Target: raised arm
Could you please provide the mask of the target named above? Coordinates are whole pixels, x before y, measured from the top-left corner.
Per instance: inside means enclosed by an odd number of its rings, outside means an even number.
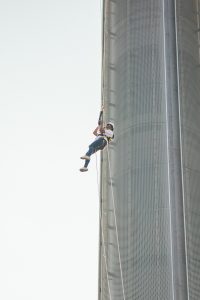
[[[99,115],[98,124],[98,125],[93,132],[94,135],[97,136],[98,136],[99,133],[102,134],[105,132],[103,122],[103,113],[104,107],[102,104],[101,110]]]
[[[96,127],[94,131],[93,132],[94,135],[97,136],[98,136],[98,133],[103,134],[105,131],[103,125],[104,124],[101,125]]]
[[[96,137],[98,134],[99,126],[97,126],[93,132],[93,133]]]

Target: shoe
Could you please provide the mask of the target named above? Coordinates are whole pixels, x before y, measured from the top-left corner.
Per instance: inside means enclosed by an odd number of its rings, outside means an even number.
[[[82,158],[80,159],[90,160],[90,157],[86,155],[83,156],[79,158]]]
[[[87,169],[89,168],[84,167],[80,168],[80,170],[81,172],[85,172],[89,170]]]

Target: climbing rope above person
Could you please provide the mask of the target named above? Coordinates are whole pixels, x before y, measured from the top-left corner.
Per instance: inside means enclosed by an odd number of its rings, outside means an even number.
[[[103,150],[107,145],[109,143],[113,140],[114,136],[114,124],[111,122],[106,123],[106,126],[103,125],[103,106],[100,112],[98,123],[98,125],[93,132],[93,133],[96,137],[94,141],[89,145],[89,149],[85,155],[81,156],[81,159],[85,160],[84,166],[79,170],[82,172],[88,171],[88,163],[89,165],[91,155],[95,153],[100,150]]]

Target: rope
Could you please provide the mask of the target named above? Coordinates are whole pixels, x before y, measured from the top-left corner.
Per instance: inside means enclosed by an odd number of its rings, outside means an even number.
[[[119,243],[118,232],[116,214],[115,202],[114,197],[113,187],[111,177],[111,172],[110,161],[108,145],[107,146],[108,161],[109,169],[109,173],[111,185],[112,198],[114,211],[114,215],[116,234],[119,261],[121,278],[123,295],[123,300],[127,300],[125,298],[124,285],[122,269],[121,259]],[[105,86],[104,75],[104,70],[105,50],[105,26],[106,28],[105,19],[105,1],[103,1],[102,16],[102,67],[101,88],[101,97],[102,95],[101,103],[104,107],[104,90]],[[102,239],[104,255],[106,268],[106,273],[108,285],[110,300],[111,300],[111,296],[109,280],[108,275],[108,269],[106,253],[105,248],[105,242],[103,230],[103,218],[100,210],[101,229],[102,235]],[[99,192],[99,200],[100,198],[100,192],[98,176],[97,159],[97,155],[96,157],[96,161],[97,177],[97,181]]]
[[[104,1],[100,0],[100,6],[102,22],[101,36],[102,42],[102,58],[101,65],[102,70],[101,81],[101,98],[102,96],[101,102],[102,107],[104,104],[104,58],[105,44],[104,39],[105,41],[104,34],[104,28],[105,24],[104,13]],[[103,207],[100,207],[100,216],[99,214],[100,222],[100,228],[102,237],[103,253],[104,258],[105,262],[105,266],[106,272],[107,282],[109,294],[109,299],[112,300],[111,293],[109,278],[108,273],[108,265],[106,252],[105,241],[104,232],[103,230],[104,226],[102,213],[103,209]],[[96,164],[97,182],[98,188],[99,202],[99,204],[101,200],[100,191],[99,178],[98,174],[97,155],[97,153],[95,153],[96,155]],[[103,110],[100,118],[100,115],[99,117],[99,122],[101,117],[102,119],[102,124],[103,122]]]
[[[109,173],[111,185],[112,200],[113,204],[114,213],[114,217],[116,233],[117,244],[119,260],[120,269],[121,279],[123,295],[123,299],[125,300],[124,284],[122,268],[121,259],[119,243],[118,231],[116,215],[116,208],[114,196],[113,187],[111,176],[111,169],[110,162],[109,149],[109,145],[107,145],[108,164],[109,168]]]
[[[187,239],[186,220],[186,216],[185,211],[186,213],[185,205],[186,207],[185,192],[186,194],[185,189],[183,173],[183,167],[184,169],[183,162],[183,157],[182,144],[183,146],[182,137],[182,133],[181,114],[181,104],[180,85],[180,80],[179,71],[180,73],[179,64],[179,57],[178,32],[178,28],[177,9],[177,1],[175,0],[175,7],[174,5],[175,10],[174,15],[175,13],[175,29],[176,41],[177,69],[177,79],[178,95],[177,100],[178,98],[178,112],[179,118],[178,116],[180,134],[179,139],[180,145],[180,149],[181,171],[181,179],[182,189],[183,209],[183,217],[184,233],[185,251],[186,257],[185,255],[186,263],[186,277],[187,285],[186,287],[188,299],[190,299],[190,287],[189,283],[188,264],[188,250]]]
[[[102,15],[101,17],[102,19],[101,37],[101,42],[102,46],[101,53],[102,51],[101,64],[101,71],[102,69],[101,76],[101,105],[104,106],[104,83],[105,85],[104,76],[104,71],[105,55],[105,5],[106,5],[104,0],[103,3],[101,1],[102,7],[102,11],[101,9]]]
[[[100,217],[99,215],[100,221],[100,225],[102,236],[103,251],[103,255],[105,262],[106,274],[108,287],[109,295],[110,300],[112,300],[111,294],[110,285],[108,274],[108,266],[106,253],[105,242],[104,234],[103,229],[103,219],[101,211],[101,208],[100,211]],[[98,172],[97,157],[97,153],[95,153],[96,159],[96,165],[97,181],[98,191],[99,199],[99,203],[100,201],[100,190],[99,179]]]

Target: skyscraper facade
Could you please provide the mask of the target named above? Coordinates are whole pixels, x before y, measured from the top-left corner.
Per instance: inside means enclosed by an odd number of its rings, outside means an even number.
[[[103,15],[102,95],[105,112],[105,120],[115,122],[115,139],[102,154],[101,161],[101,215],[99,261],[99,300],[200,300],[200,294],[200,0],[104,0]]]

